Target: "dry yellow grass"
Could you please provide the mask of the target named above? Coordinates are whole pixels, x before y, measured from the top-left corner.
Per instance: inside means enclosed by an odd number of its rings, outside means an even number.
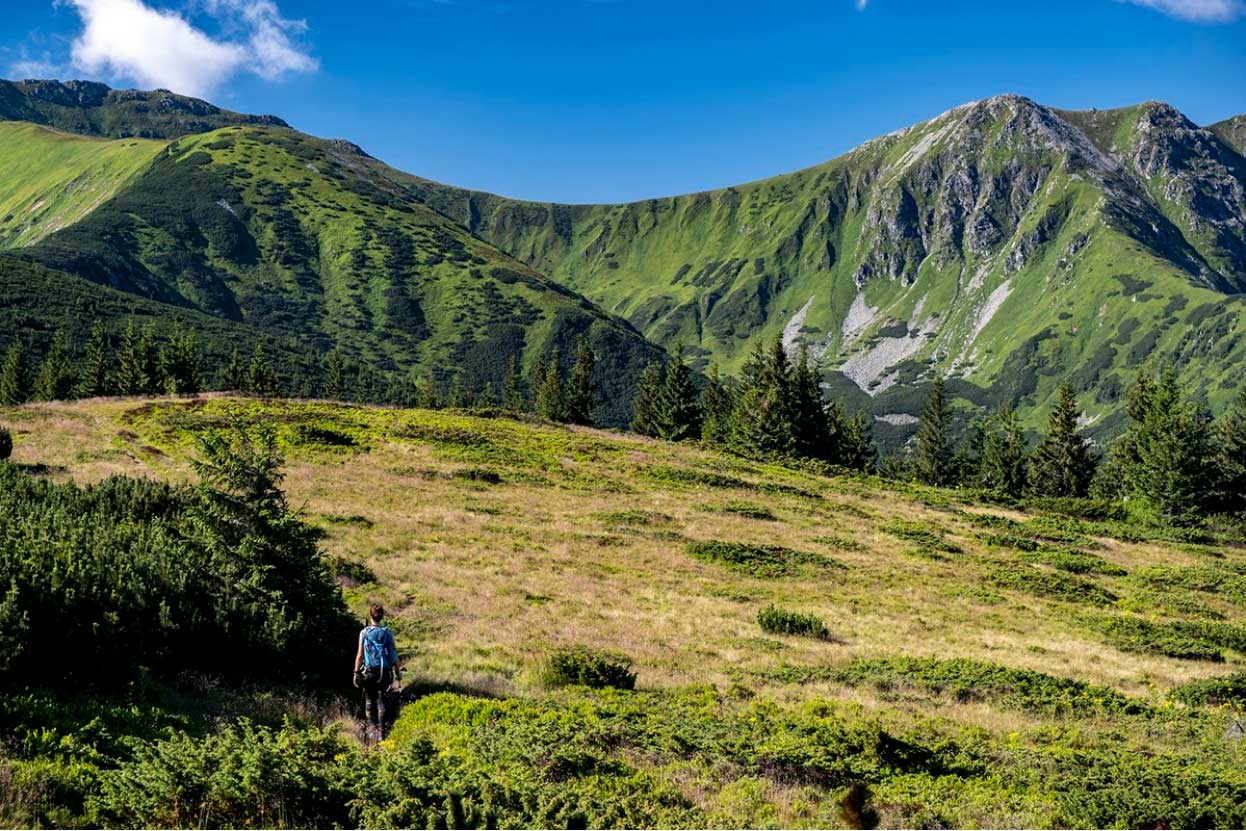
[[[767,678],[783,666],[832,666],[857,658],[903,655],[970,658],[1113,686],[1131,695],[1146,695],[1197,676],[1223,673],[1225,666],[1119,651],[1078,621],[1095,607],[1042,598],[986,584],[983,572],[1016,553],[988,547],[962,510],[1023,519],[1022,513],[978,506],[933,506],[873,480],[822,477],[745,461],[710,451],[608,433],[418,411],[395,412],[309,403],[286,406],[285,419],[354,424],[368,448],[355,452],[292,444],[285,481],[292,504],[327,529],[326,550],[366,563],[378,576],[378,584],[347,592],[356,611],[376,599],[391,607],[408,667],[426,681],[512,693],[530,688],[532,663],[553,644],[580,644],[624,652],[635,660],[642,687],[741,683],[784,699],[826,692],[869,708],[880,705],[873,691],[814,684],[799,688]],[[112,400],[38,405],[0,411],[0,421],[15,430],[14,462],[46,465],[51,476],[90,482],[115,473],[185,479],[191,450],[184,428],[202,413],[262,407],[217,400],[200,411],[173,403],[151,412],[138,402]],[[844,566],[781,579],[760,579],[689,557],[684,546],[695,539],[782,546],[831,557]],[[1198,557],[1175,547],[1103,539],[1095,553],[1123,568],[1195,565]],[[769,603],[821,616],[837,640],[830,642],[764,634],[756,624],[757,611]],[[940,530],[963,552],[931,559],[885,529],[897,519]],[[968,703],[956,706],[956,716],[1003,731],[1025,716]],[[657,473],[673,468],[730,476],[755,484],[746,488],[665,480]],[[715,509],[732,502],[750,503],[773,512],[774,520],[749,518]],[[1125,577],[1094,576],[1094,582],[1126,599],[1134,589]],[[502,476],[496,485],[455,477],[456,470],[484,467]],[[458,430],[469,438],[441,441],[438,432]],[[472,446],[472,435],[497,437],[496,443]]]

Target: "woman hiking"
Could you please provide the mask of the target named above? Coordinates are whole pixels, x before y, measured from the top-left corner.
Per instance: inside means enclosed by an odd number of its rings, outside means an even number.
[[[385,696],[393,681],[397,666],[397,655],[393,631],[382,625],[386,612],[381,605],[372,605],[369,610],[369,623],[360,633],[353,668],[353,681],[355,686],[363,690],[365,705],[366,728],[369,742],[378,741],[384,737],[387,728]]]

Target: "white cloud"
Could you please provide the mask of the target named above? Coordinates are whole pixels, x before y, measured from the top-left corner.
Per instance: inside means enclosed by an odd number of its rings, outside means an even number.
[[[866,10],[868,4],[868,0],[856,0],[855,4],[858,11],[862,11]]]
[[[1242,15],[1246,10],[1242,0],[1124,0],[1132,3],[1154,9],[1163,13],[1180,19],[1204,23],[1228,22]]]
[[[315,71],[318,63],[290,39],[305,30],[305,23],[283,19],[273,0],[206,0],[205,11],[219,23],[237,30],[234,38],[212,37],[179,13],[154,8],[139,0],[67,0],[82,18],[83,29],[72,45],[72,65],[91,74],[130,79],[145,87],[160,87],[190,95],[206,95],[238,72],[247,71],[272,81],[290,72]]]

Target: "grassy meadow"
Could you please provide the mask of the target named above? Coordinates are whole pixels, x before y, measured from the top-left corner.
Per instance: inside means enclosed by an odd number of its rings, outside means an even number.
[[[15,440],[12,461],[39,475],[86,484],[117,474],[186,481],[196,430],[242,422],[275,422],[287,460],[285,489],[304,519],[319,527],[352,613],[378,600],[389,608],[408,676],[405,713],[377,759],[425,752],[456,781],[494,775],[541,782],[543,812],[507,814],[493,795],[496,822],[758,826],[1235,825],[1246,793],[1246,740],[1231,734],[1246,699],[1246,548],[1214,530],[1151,529],[1104,516],[1071,516],[1047,506],[1001,505],[967,494],[750,461],[721,453],[584,428],[555,427],[484,414],[207,397],[199,400],[103,400],[32,405],[0,411]],[[549,654],[576,646],[627,657],[636,676],[635,691],[550,688],[541,671]],[[360,810],[343,823],[429,824],[426,814]],[[457,802],[437,815],[445,825],[485,821]],[[150,806],[120,802],[145,824],[178,824]],[[323,707],[311,718],[322,726],[351,719],[339,708]],[[301,824],[296,814],[277,814],[273,824]],[[342,643],[343,673],[354,644]]]

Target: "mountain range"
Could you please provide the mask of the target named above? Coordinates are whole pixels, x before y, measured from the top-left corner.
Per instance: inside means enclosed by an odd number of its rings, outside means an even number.
[[[314,365],[333,347],[379,372],[499,388],[512,355],[526,368],[557,346],[566,356],[581,333],[597,347],[603,423],[625,424],[634,382],[644,364],[680,349],[699,368],[737,372],[758,342],[777,337],[818,357],[827,388],[851,409],[871,412],[884,445],[907,437],[934,373],[943,373],[954,396],[979,408],[1015,404],[1031,427],[1039,425],[1057,383],[1072,381],[1092,435],[1106,439],[1123,423],[1122,397],[1141,368],[1170,361],[1216,411],[1237,391],[1246,344],[1246,115],[1201,128],[1169,105],[1150,103],[1114,110],[1063,111],[1010,94],[964,105],[806,170],[722,190],[615,205],[563,205],[523,201],[445,185],[392,169],[351,143],[306,136],[272,116],[245,116],[166,92],[119,92],[91,82],[0,82],[0,339],[46,343],[52,330],[104,316],[118,332],[129,315],[170,319],[206,332],[213,347],[271,342],[284,371],[314,393]]]

